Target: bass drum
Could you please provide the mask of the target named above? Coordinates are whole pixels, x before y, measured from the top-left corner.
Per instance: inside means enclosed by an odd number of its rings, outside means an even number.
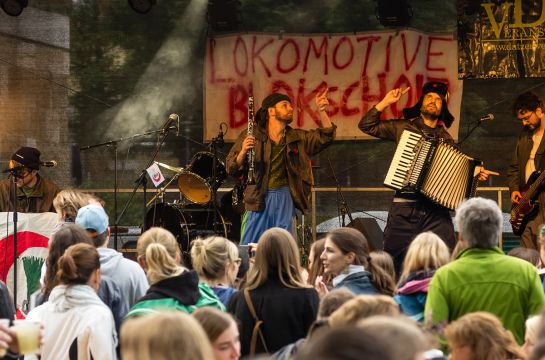
[[[152,227],[162,227],[169,231],[175,236],[183,256],[184,265],[191,268],[191,259],[189,253],[189,248],[191,241],[198,237],[204,238],[213,235],[217,235],[227,237],[228,231],[228,227],[221,214],[212,208],[195,205],[188,205],[182,206],[177,204],[162,203],[151,206],[146,212],[145,229],[146,230]]]

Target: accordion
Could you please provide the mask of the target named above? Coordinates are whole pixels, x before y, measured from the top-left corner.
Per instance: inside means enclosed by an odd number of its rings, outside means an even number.
[[[455,147],[445,142],[441,139],[428,139],[417,133],[405,130],[402,135],[389,168],[387,175],[384,181],[384,185],[396,190],[409,189],[421,194],[430,200],[453,211],[465,198],[474,197],[478,182],[478,166],[482,165],[482,161],[469,157],[461,152]]]

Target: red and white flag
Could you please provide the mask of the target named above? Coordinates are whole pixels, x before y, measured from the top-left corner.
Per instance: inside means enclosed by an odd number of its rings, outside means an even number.
[[[31,294],[39,288],[40,284],[39,280],[42,266],[47,256],[48,250],[48,243],[55,225],[58,221],[57,213],[18,213],[17,231],[17,309],[24,308],[29,299]],[[14,258],[13,213],[0,212],[0,279],[5,282],[12,293],[14,280],[13,272]]]

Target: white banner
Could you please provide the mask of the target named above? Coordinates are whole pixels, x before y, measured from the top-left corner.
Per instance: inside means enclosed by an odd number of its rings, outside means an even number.
[[[208,38],[205,62],[205,111],[204,136],[207,141],[217,135],[221,123],[225,122],[230,128],[225,138],[232,142],[247,125],[247,100],[250,93],[256,98],[256,111],[265,96],[273,92],[281,92],[291,97],[295,108],[293,126],[299,128],[313,128],[318,126],[319,118],[314,100],[316,93],[327,86],[329,90],[330,109],[329,114],[338,127],[336,139],[357,139],[370,138],[357,129],[357,125],[362,116],[390,90],[399,87],[411,87],[409,94],[385,111],[383,118],[402,117],[402,109],[417,102],[423,85],[426,81],[433,80],[447,82],[450,92],[449,109],[456,119],[450,130],[453,137],[458,138],[459,117],[463,82],[457,79],[457,43],[452,34],[427,34],[413,30],[331,35],[324,34],[298,35],[242,34]]]
[[[41,268],[48,254],[48,242],[54,227],[58,220],[57,213],[18,213],[17,230],[17,307],[20,308],[29,300],[31,294],[40,287],[39,283]],[[13,271],[14,258],[13,213],[0,212],[0,279],[5,282],[13,295],[14,282]]]

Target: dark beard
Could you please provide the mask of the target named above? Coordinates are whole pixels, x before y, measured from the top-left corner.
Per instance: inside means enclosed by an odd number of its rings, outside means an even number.
[[[436,120],[438,119],[440,114],[439,114],[436,112],[430,112],[425,109],[421,109],[421,114],[422,116],[431,120]]]
[[[278,120],[287,124],[289,124],[293,122],[293,114],[291,115],[281,116],[277,115],[276,118]]]

